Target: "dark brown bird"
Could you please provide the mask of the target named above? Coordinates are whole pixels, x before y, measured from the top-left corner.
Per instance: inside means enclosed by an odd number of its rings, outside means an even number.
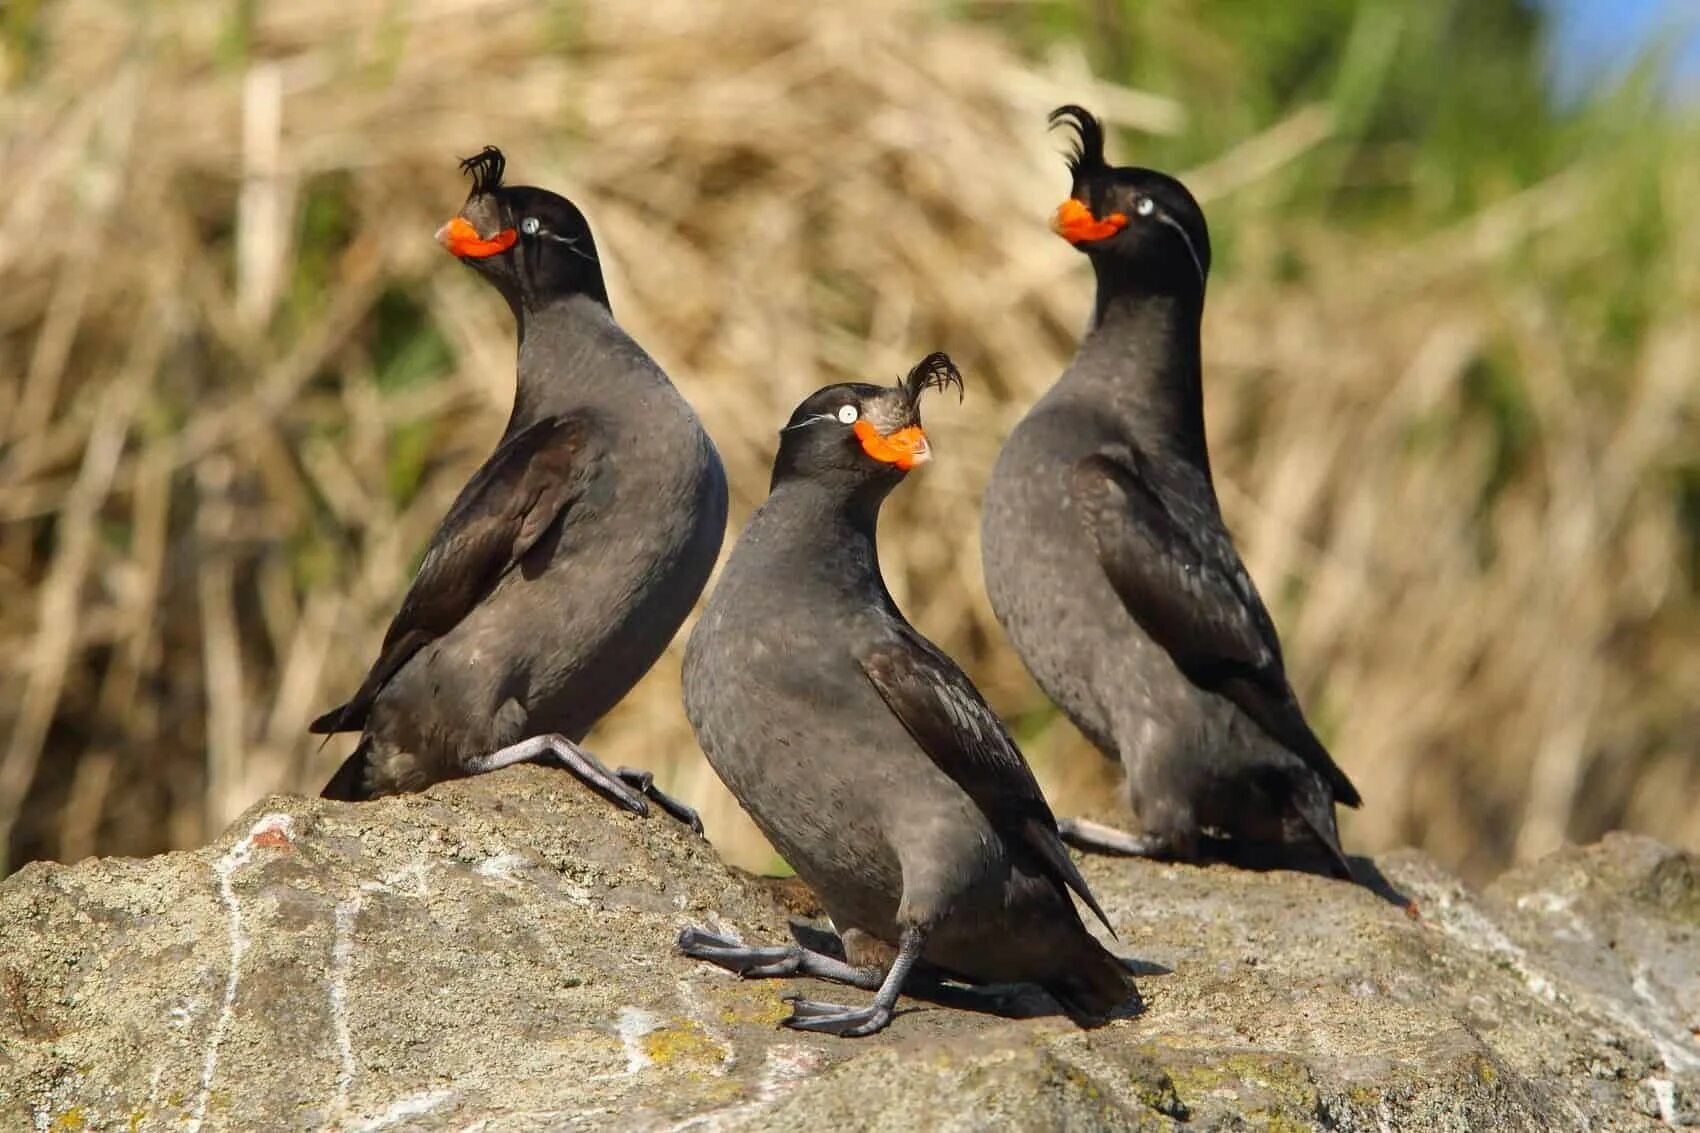
[[[562,766],[626,809],[646,813],[645,795],[693,825],[696,815],[658,793],[642,770],[611,772],[577,742],[656,662],[704,587],[723,540],[728,492],[719,456],[690,407],[659,368],[613,319],[590,228],[574,204],[542,188],[503,185],[504,158],[490,146],[461,165],[474,182],[463,208],[438,232],[438,240],[503,294],[519,324],[518,378],[513,410],[499,445],[458,496],[433,538],[370,671],[353,698],[311,723],[315,734],[361,730],[360,744],[323,791],[329,799],[370,799],[526,761]]]
[[[1341,874],[1352,876],[1337,834],[1334,804],[1359,805],[1360,795],[1307,724],[1285,673],[1277,633],[1223,523],[1212,479],[1203,418],[1200,331],[1211,247],[1203,212],[1181,182],[1156,171],[1107,165],[1100,123],[1080,107],[1064,106],[1050,117],[1078,132],[1071,197],[1057,210],[1054,228],[1089,257],[1098,282],[1090,330],[1067,370],[1011,433],[997,460],[985,497],[982,524],[983,569],[994,611],[1035,680],[1103,753],[1124,763],[1130,802],[1142,828],[1138,836],[1079,821],[1063,823],[1065,837],[1079,847],[1117,853],[1194,858],[1206,831],[1264,843],[1321,845]]]
[[[962,384],[947,356],[934,353],[895,388],[853,383],[824,388],[803,401],[781,433],[770,495],[752,517],[688,642],[684,670],[686,712],[713,767],[782,856],[819,897],[843,938],[850,963],[798,947],[752,948],[690,928],[679,939],[684,952],[748,976],[810,975],[878,991],[873,1004],[861,1009],[798,999],[787,1026],[852,1037],[886,1027],[910,971],[919,961],[969,982],[1038,982],[1081,1021],[1103,1019],[1135,994],[1128,970],[1087,932],[1069,897],[1070,890],[1104,917],[1059,838],[1055,820],[1019,750],[963,672],[903,618],[883,583],[874,536],[881,503],[909,469],[930,456],[917,405],[923,389]]]

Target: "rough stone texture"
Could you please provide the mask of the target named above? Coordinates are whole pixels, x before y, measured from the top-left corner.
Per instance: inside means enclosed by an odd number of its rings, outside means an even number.
[[[30,866],[0,885],[0,1130],[20,1129],[992,1129],[1639,1129],[1700,1119],[1700,862],[1634,836],[1563,852],[1475,894],[1414,853],[1378,862],[1390,884],[1419,902],[1419,919],[1367,890],[1306,875],[1091,860],[1085,871],[1121,933],[1121,952],[1171,972],[1141,977],[1145,1011],[1092,1032],[1074,1029],[1038,991],[1003,995],[1010,1018],[913,1002],[883,1036],[852,1042],[777,1029],[796,981],[743,982],[674,954],[676,931],[691,921],[775,943],[806,896],[732,872],[674,822],[620,815],[559,774],[527,768],[363,806],[268,798],[209,849],[154,858]]]

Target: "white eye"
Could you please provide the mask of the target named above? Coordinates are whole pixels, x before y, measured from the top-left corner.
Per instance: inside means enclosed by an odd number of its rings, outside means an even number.
[[[540,223],[538,219],[534,217],[526,217],[521,221],[520,226],[521,232],[527,235],[536,235],[540,229]]]
[[[1142,196],[1137,199],[1135,203],[1135,212],[1141,216],[1149,216],[1153,214],[1155,210],[1155,203],[1153,199],[1149,197]]]
[[[850,424],[855,422],[859,416],[859,412],[856,406],[847,403],[839,408],[836,415],[838,420],[844,424]]]

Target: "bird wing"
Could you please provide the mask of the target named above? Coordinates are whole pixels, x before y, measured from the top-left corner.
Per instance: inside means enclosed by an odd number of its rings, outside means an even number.
[[[995,714],[957,665],[900,618],[892,618],[892,634],[861,652],[857,659],[868,679],[924,752],[969,795],[999,833],[1018,841],[1034,854],[1051,878],[1073,890],[1109,929],[1109,922],[1062,843],[1055,819],[1027,763]]]
[[[1071,499],[1095,547],[1101,567],[1128,612],[1192,682],[1225,697],[1330,783],[1338,802],[1359,806],[1360,794],[1308,726],[1286,676],[1274,625],[1226,533],[1216,525],[1187,524],[1176,518],[1157,491],[1137,451],[1128,465],[1101,452],[1085,457],[1074,466]]]
[[[385,636],[380,653],[353,699],[313,721],[308,730],[318,735],[362,729],[376,695],[416,652],[457,625],[536,543],[579,494],[596,459],[590,422],[580,415],[540,420],[504,441],[460,493],[434,535],[415,578]]]

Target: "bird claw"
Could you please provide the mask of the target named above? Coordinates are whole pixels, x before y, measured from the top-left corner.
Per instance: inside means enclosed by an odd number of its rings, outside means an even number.
[[[787,977],[796,974],[801,964],[800,948],[794,947],[750,947],[693,927],[689,927],[681,931],[678,941],[679,951],[692,958],[705,961],[745,978]]]
[[[791,1029],[826,1034],[847,1038],[867,1036],[883,1029],[891,1022],[894,1014],[892,1010],[877,1003],[864,1008],[854,1008],[838,1004],[808,1000],[798,996],[790,996],[785,999],[791,1004],[792,1012],[781,1024]]]
[[[648,817],[649,806],[642,794],[634,790],[617,777],[602,778],[594,773],[587,773],[577,765],[567,764],[566,769],[590,788],[618,807],[641,817]]]
[[[694,948],[704,946],[724,948],[738,946],[737,942],[731,939],[694,926],[688,926],[680,931],[677,943],[682,952],[690,954]]]
[[[649,812],[648,803],[642,795],[627,788],[621,791],[622,783],[617,786],[596,782],[586,783],[617,806],[641,817],[647,817]]]
[[[704,837],[704,827],[700,816],[694,809],[665,793],[654,785],[653,773],[648,770],[621,766],[615,773],[618,778],[652,801],[670,816],[686,825],[699,837]]]

